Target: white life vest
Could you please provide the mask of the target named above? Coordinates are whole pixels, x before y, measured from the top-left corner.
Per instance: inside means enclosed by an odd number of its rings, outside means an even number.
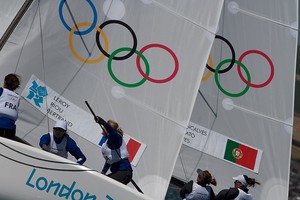
[[[18,114],[18,108],[20,100],[20,96],[14,92],[9,90],[5,88],[3,88],[3,92],[1,96],[0,97],[0,116],[9,118],[15,121],[17,120]]]
[[[186,195],[186,196],[184,200],[210,200],[211,192],[211,187],[209,186],[203,187],[194,182],[193,185],[192,192]]]
[[[251,194],[249,194],[238,188],[239,192],[239,195],[234,199],[237,200],[252,200],[253,199]]]
[[[129,158],[129,154],[127,149],[125,141],[122,138],[122,144],[120,148],[119,149],[111,150],[107,145],[107,140],[102,146],[102,152],[103,156],[108,164],[112,164],[117,162],[125,158]]]
[[[55,142],[53,132],[50,132],[49,135],[50,135],[50,139],[49,150],[50,152],[59,156],[66,158],[68,157],[68,151],[67,153],[66,149],[68,138],[69,137],[65,135],[61,142],[58,144]]]

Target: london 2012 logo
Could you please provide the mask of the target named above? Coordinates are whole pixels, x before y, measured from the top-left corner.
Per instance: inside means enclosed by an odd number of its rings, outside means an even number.
[[[29,89],[29,93],[27,97],[26,98],[30,100],[33,100],[35,105],[40,108],[44,101],[43,99],[48,95],[47,88],[44,86],[38,85],[38,83],[34,80],[33,79],[31,87]]]

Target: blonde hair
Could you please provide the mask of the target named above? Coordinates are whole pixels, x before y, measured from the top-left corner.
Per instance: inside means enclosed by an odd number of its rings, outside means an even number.
[[[116,121],[112,120],[108,120],[108,122],[107,123],[113,128],[122,136],[124,135],[123,131],[119,126],[119,125]]]

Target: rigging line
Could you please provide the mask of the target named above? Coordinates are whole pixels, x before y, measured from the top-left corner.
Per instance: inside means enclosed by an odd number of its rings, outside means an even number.
[[[29,155],[24,153],[12,148],[12,147],[9,146],[4,144],[5,143],[0,142],[0,144],[9,149],[13,151],[15,151],[15,152],[28,157],[38,160],[52,163],[62,164],[77,165],[81,165],[77,163],[63,162],[57,161],[44,159]]]
[[[259,15],[251,12],[249,11],[244,10],[238,7],[234,8],[240,11],[240,12],[250,16],[256,17],[256,18],[260,19],[276,24],[280,25],[284,27],[285,27],[298,31],[298,28],[294,27],[290,25],[285,24],[281,22],[273,20],[269,18],[262,16]]]
[[[83,38],[80,31],[78,27],[75,19],[73,13],[72,13],[70,8],[67,2],[67,0],[64,0],[65,3],[69,13],[76,28],[78,32],[82,42],[89,56],[91,56],[91,52],[89,51],[87,46],[84,40],[83,39]]]
[[[32,21],[29,28],[23,44],[21,48],[21,49],[18,59],[15,71],[16,72],[19,66],[20,59],[22,54],[23,54],[23,49],[24,51],[25,44],[28,39],[30,31],[32,28],[34,21],[34,20],[36,17],[40,7],[40,0],[38,0],[37,3],[37,7],[35,12],[34,13],[34,17],[33,15]],[[37,125],[36,127],[32,128],[29,132],[22,137],[23,139],[30,133],[38,127]],[[43,120],[45,117],[45,116],[39,121],[38,125],[40,125]],[[48,129],[49,131],[49,126]],[[43,49],[42,50],[43,52]],[[44,63],[44,60],[43,61]]]
[[[26,41],[28,40],[29,35],[30,31],[32,28],[34,21],[35,18],[37,14],[39,3],[39,1],[37,1],[38,3],[36,11],[34,13],[34,17],[33,15],[32,21],[29,28],[23,44],[22,45],[18,58],[16,65],[15,72],[16,72],[19,66],[20,59],[24,49]]]
[[[217,116],[217,115],[212,108],[204,96],[200,90],[199,88],[198,91],[198,92],[201,96],[211,111],[214,115],[216,118]]]
[[[47,167],[43,167],[36,165],[30,164],[16,160],[17,159],[13,159],[2,154],[0,154],[0,156],[1,156],[7,159],[17,163],[31,167],[42,169],[56,171],[73,172],[83,172],[94,171],[99,173],[98,171],[90,169],[73,169],[75,170],[71,169],[60,169]]]
[[[46,116],[45,114],[40,120],[36,126],[34,127],[29,131],[27,132],[29,133],[27,133],[22,137],[23,139],[34,130],[39,127],[39,126],[45,118]],[[33,105],[30,106],[35,107]]]
[[[185,169],[185,165],[184,165],[181,153],[179,151],[179,157],[181,164],[183,168],[184,173],[186,180],[189,180],[187,176],[187,170]]]
[[[193,172],[196,171],[197,166],[199,165],[200,161],[202,158],[202,157],[205,153],[204,154],[203,149],[205,149],[208,143],[209,139],[211,136],[212,128],[214,125],[216,121],[217,117],[215,117],[210,128],[210,130],[209,130],[207,139],[204,145],[202,151],[201,149],[201,154],[197,162],[197,165],[196,163],[194,170],[193,168]],[[189,178],[191,178],[192,174],[191,174]]]
[[[174,15],[182,18],[198,27],[199,27],[215,35],[215,33],[205,27],[204,27],[200,25],[195,21],[188,18],[178,13],[177,13],[169,8],[156,1],[153,0],[152,2],[161,8],[164,9],[170,13]]]
[[[17,26],[18,24],[21,20],[31,5],[33,1],[34,0],[26,0],[21,7],[18,12],[15,16],[14,18],[4,33],[1,39],[0,40],[0,51],[1,51],[3,47],[8,40],[11,35]]]
[[[45,83],[47,82],[46,79],[45,70],[45,66],[44,49],[43,36],[43,32],[41,18],[42,18],[41,16],[40,7],[40,3],[38,7],[39,13],[39,18],[40,32],[41,46],[42,52],[41,50],[42,62],[42,67],[43,79]],[[48,133],[50,130],[50,124],[48,114],[47,112],[47,121]],[[48,104],[48,99],[47,97],[45,101],[47,107]]]
[[[241,107],[231,103],[226,103],[229,105],[230,105],[239,110],[247,112],[251,114],[265,118],[276,122],[282,123],[284,124],[292,127],[293,125],[293,124],[279,120],[269,116],[256,112],[250,110],[246,108]]]

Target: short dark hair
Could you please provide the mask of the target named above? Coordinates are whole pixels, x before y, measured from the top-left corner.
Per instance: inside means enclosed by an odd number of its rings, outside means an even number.
[[[4,80],[6,88],[13,91],[17,89],[18,87],[19,89],[20,83],[20,76],[19,76],[16,74],[12,74],[14,73],[6,75]]]

